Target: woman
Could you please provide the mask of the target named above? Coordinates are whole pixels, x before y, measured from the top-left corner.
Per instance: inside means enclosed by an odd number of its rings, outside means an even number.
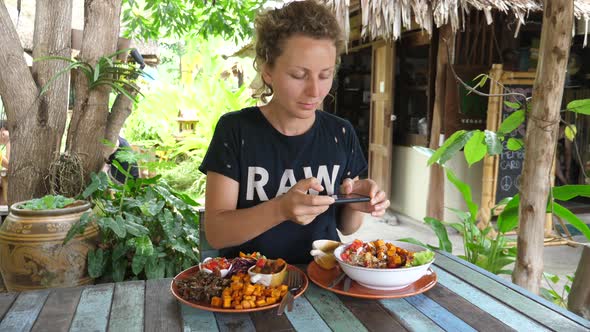
[[[3,154],[1,150],[0,152],[0,205],[7,205],[7,169],[9,165],[10,145],[10,137],[9,132],[6,127],[6,120],[2,119],[0,121],[0,144],[5,146]]]
[[[199,170],[207,174],[205,221],[205,230],[208,242],[226,257],[236,256],[240,251],[247,252],[258,251],[270,258],[282,258],[291,263],[305,263],[311,260],[309,253],[312,241],[319,239],[338,239],[337,228],[344,234],[351,234],[361,226],[364,212],[381,217],[389,205],[386,195],[371,179],[359,180],[358,175],[368,167],[353,129],[349,122],[317,109],[330,90],[338,57],[343,47],[340,29],[334,16],[327,8],[313,1],[300,1],[259,15],[255,22],[257,38],[255,64],[264,82],[264,87],[258,94],[265,102],[267,97],[273,96],[266,106],[248,108],[226,114],[220,118],[208,151]],[[331,194],[352,192],[370,196],[371,202],[335,206]]]

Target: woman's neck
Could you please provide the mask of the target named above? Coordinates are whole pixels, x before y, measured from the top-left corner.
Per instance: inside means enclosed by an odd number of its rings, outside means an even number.
[[[285,111],[278,105],[272,103],[272,101],[265,105],[260,107],[261,112],[273,127],[285,136],[297,136],[305,133],[312,127],[315,121],[315,113],[313,117],[302,119],[292,116]]]

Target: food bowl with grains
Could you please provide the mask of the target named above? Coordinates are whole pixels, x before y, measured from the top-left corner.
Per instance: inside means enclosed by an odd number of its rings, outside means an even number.
[[[350,243],[344,244],[335,249],[334,255],[341,268],[348,277],[365,287],[380,290],[394,290],[403,288],[418,280],[426,274],[434,259],[434,252],[422,246],[399,241],[385,240],[378,240],[366,242],[357,239]]]

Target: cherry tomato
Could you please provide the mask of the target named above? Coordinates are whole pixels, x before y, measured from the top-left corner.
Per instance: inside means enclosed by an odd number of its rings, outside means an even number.
[[[226,258],[221,257],[217,257],[207,261],[201,266],[207,269],[212,271],[216,269],[225,269],[229,268],[229,263]]]
[[[350,255],[348,253],[344,252],[341,255],[341,259],[345,261],[348,261],[350,257]]]
[[[266,263],[266,259],[262,258],[261,258],[257,260],[256,265],[257,267],[262,268],[264,267]]]

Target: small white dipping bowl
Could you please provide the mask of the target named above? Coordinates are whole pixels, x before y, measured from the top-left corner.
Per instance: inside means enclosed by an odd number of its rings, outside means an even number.
[[[347,243],[342,245],[335,249],[334,254],[335,258],[346,275],[359,284],[368,288],[380,290],[394,290],[403,288],[418,280],[427,273],[428,269],[434,260],[426,264],[414,267],[404,268],[369,268],[351,265],[343,261],[340,257],[342,253],[351,243]],[[398,247],[414,252],[428,250],[421,246],[404,242],[388,240],[383,240],[393,244]]]
[[[199,269],[203,271],[210,274],[214,272],[213,271],[203,267],[202,265],[213,258],[209,257],[199,263]],[[228,269],[220,269],[221,277],[222,278],[226,277],[230,270],[231,270],[232,265],[231,263]]]

